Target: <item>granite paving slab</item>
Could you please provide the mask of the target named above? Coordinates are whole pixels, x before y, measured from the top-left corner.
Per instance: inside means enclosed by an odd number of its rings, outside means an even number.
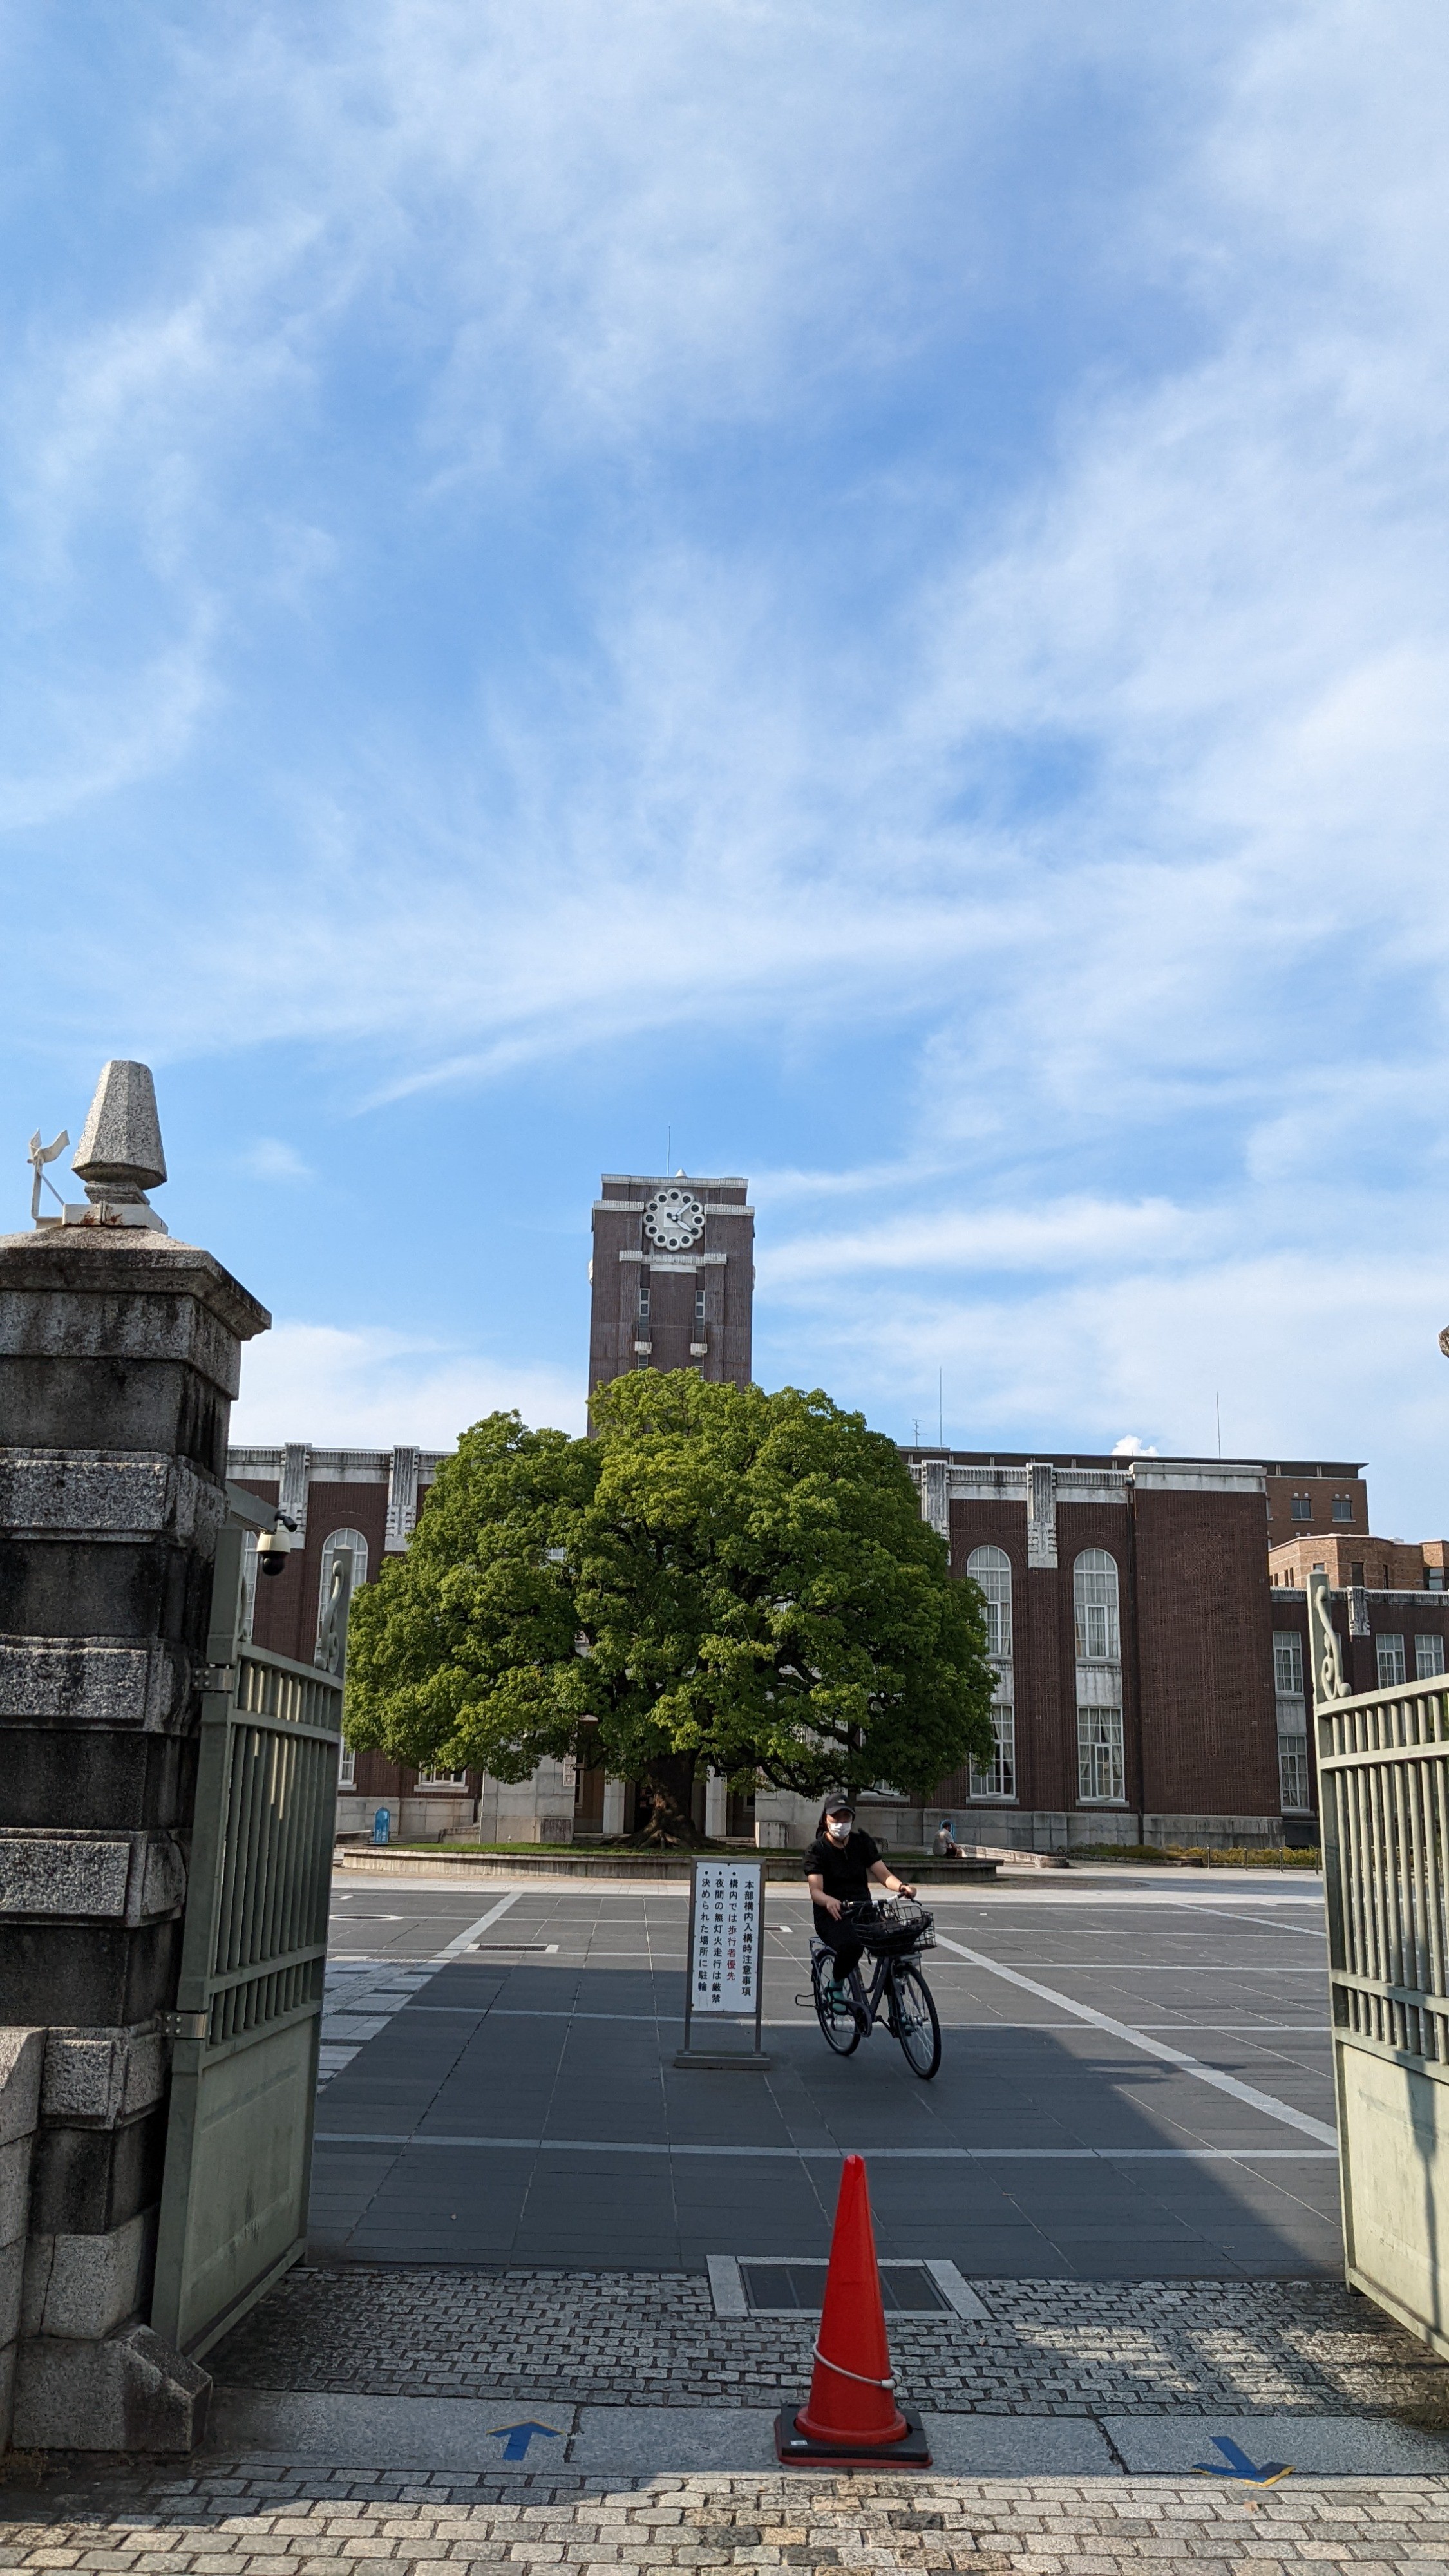
[[[580,2271],[458,2267],[298,2268],[208,2358],[225,2386],[383,2396],[492,2397],[503,2388],[534,2404],[780,2404],[808,2383],[815,2317],[717,2315],[708,2277],[652,2270]],[[1321,2413],[1449,2424],[1449,2366],[1342,2283],[1004,2280],[975,2275],[970,2284],[983,2314],[893,2315],[890,2347],[904,2396],[923,2408],[981,2415]],[[742,2253],[763,2250],[741,2236]]]

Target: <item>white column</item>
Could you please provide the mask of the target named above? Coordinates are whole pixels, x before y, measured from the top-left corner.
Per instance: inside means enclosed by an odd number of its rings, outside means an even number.
[[[624,1828],[625,1783],[623,1779],[606,1777],[604,1785],[602,1822],[602,1831],[605,1836],[616,1837],[622,1835]]]
[[[707,1837],[716,1840],[724,1839],[727,1828],[728,1804],[728,1785],[723,1776],[712,1771],[707,1774],[704,1829]]]

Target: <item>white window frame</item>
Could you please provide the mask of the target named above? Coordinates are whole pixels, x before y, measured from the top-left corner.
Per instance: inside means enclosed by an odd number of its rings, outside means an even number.
[[[452,1772],[420,1771],[416,1774],[414,1786],[417,1792],[425,1794],[468,1794],[468,1776],[465,1769]]]
[[[1420,1632],[1415,1638],[1415,1679],[1433,1679],[1445,1673],[1445,1640],[1440,1634]]]
[[[354,1790],[356,1786],[356,1769],[357,1757],[355,1748],[344,1744],[341,1749],[339,1764],[338,1783],[339,1790]]]
[[[1380,1632],[1375,1638],[1377,1688],[1384,1689],[1397,1687],[1407,1682],[1407,1666],[1404,1635],[1400,1633]]]
[[[986,1599],[987,1631],[987,1653],[995,1663],[1009,1662],[1012,1656],[1012,1575],[1010,1558],[1005,1550],[995,1545],[982,1545],[972,1550],[965,1569],[967,1576],[978,1585]]]
[[[1273,1635],[1275,1689],[1280,1699],[1303,1700],[1305,1696],[1303,1642],[1300,1632],[1274,1630]]]
[[[317,1611],[317,1640],[319,1644],[330,1598],[334,1558],[339,1549],[348,1548],[353,1553],[352,1590],[355,1595],[367,1580],[369,1555],[368,1542],[361,1532],[351,1528],[339,1528],[329,1533],[322,1548]]]
[[[1078,1706],[1077,1720],[1078,1738],[1078,1804],[1084,1806],[1125,1806],[1125,1740],[1121,1707]]]
[[[1091,1548],[1078,1554],[1073,1569],[1074,1611],[1077,1662],[1120,1663],[1120,1580],[1117,1562],[1109,1551]]]
[[[1280,1699],[1277,1705],[1278,1723],[1277,1727],[1281,1809],[1284,1814],[1312,1812],[1309,1779],[1309,1758],[1306,1703]]]

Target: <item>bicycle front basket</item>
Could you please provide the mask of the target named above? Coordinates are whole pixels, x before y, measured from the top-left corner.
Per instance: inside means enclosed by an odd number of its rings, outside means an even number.
[[[873,1921],[860,1927],[865,1946],[873,1955],[902,1955],[936,1945],[933,1914],[914,1899],[888,1899],[873,1909]]]

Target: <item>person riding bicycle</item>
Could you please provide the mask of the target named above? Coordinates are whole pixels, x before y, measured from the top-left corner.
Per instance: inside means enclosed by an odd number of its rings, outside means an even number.
[[[841,1920],[843,1906],[867,1899],[871,1881],[884,1886],[887,1891],[914,1898],[917,1889],[893,1877],[873,1838],[856,1826],[854,1809],[848,1797],[827,1798],[817,1824],[816,1836],[803,1857],[817,1937],[835,1955],[834,1981],[837,1992],[842,1994],[865,1948],[855,1931]]]

